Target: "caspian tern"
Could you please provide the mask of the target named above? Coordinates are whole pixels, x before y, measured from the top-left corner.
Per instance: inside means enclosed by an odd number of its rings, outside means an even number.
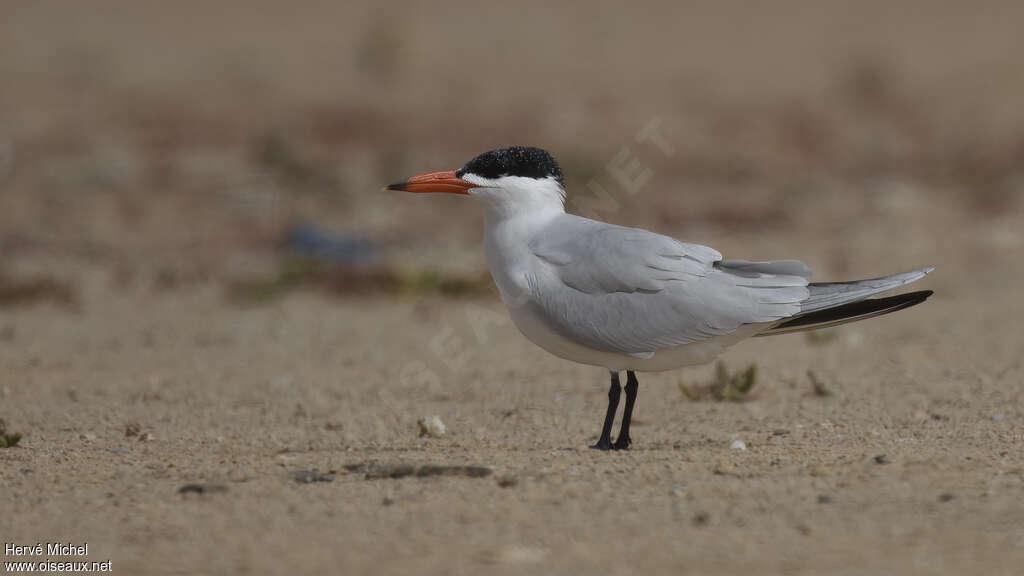
[[[779,334],[822,328],[882,315],[918,304],[933,293],[929,290],[873,299],[868,297],[923,278],[934,268],[927,267],[880,278],[847,282],[809,283],[811,270],[798,260],[750,261],[725,258],[716,250],[641,229],[614,225],[566,213],[563,175],[555,159],[545,150],[528,147],[513,147],[482,153],[457,170],[425,172],[387,186],[391,191],[464,193],[482,200],[485,214],[484,246],[487,265],[515,325],[532,343],[561,358],[608,369],[611,374],[608,407],[599,439],[593,447],[602,450],[629,448],[631,442],[629,429],[638,387],[636,371],[661,371],[709,362],[727,347],[749,337]],[[619,371],[627,371],[626,398],[619,435],[613,444],[611,430],[621,394]]]

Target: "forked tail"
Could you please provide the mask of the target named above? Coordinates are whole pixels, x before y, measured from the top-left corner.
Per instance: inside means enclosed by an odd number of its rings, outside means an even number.
[[[912,292],[884,298],[867,298],[872,295],[893,289],[919,279],[932,271],[933,266],[885,277],[851,282],[823,283],[812,283],[808,285],[810,297],[802,303],[802,312],[785,320],[756,336],[765,336],[819,329],[871,318],[904,309],[923,302],[934,293],[930,290]]]

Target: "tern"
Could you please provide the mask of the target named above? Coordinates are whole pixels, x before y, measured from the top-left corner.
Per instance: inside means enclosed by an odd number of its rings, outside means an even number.
[[[717,250],[637,228],[619,226],[566,213],[563,172],[551,154],[538,148],[516,146],[482,153],[459,169],[421,173],[390,185],[386,189],[417,193],[439,192],[469,195],[483,201],[485,217],[484,246],[487,265],[514,324],[534,344],[560,358],[607,369],[611,375],[607,409],[596,449],[627,450],[631,444],[630,423],[638,391],[637,372],[662,371],[709,362],[728,347],[746,338],[818,329],[879,316],[921,303],[933,293],[929,290],[878,298],[870,297],[920,279],[933,270],[932,266],[874,279],[811,284],[811,270],[799,260],[752,261],[726,258]],[[619,374],[626,371],[625,401],[619,434],[613,443],[611,433],[622,390]]]

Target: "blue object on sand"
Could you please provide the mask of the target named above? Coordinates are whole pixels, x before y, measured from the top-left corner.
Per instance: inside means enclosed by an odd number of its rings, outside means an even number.
[[[285,240],[285,248],[290,252],[300,256],[324,259],[341,264],[364,264],[371,261],[375,258],[375,248],[370,240],[364,238],[334,233],[309,224],[299,224],[294,226],[287,232]]]

